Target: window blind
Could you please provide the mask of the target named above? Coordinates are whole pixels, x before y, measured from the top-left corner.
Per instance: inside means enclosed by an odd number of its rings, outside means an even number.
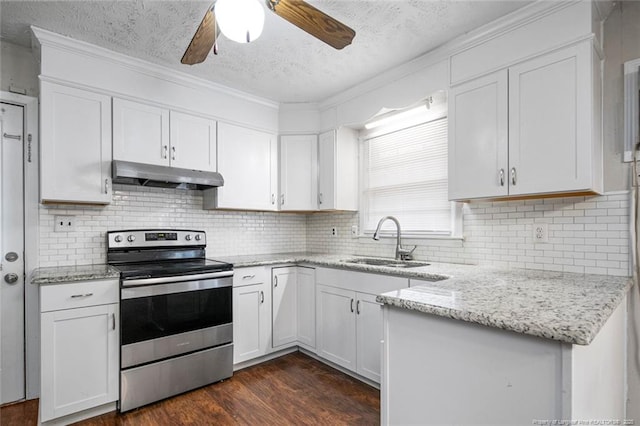
[[[419,234],[451,234],[452,223],[451,204],[448,200],[447,121],[446,117],[368,139],[364,140],[364,158],[362,203],[363,231],[373,232],[381,218],[388,215],[397,217],[401,224],[404,233]],[[396,231],[393,223],[387,222],[382,230]]]

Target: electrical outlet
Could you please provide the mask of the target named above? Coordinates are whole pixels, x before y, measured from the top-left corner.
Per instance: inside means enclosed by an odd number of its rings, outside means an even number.
[[[336,227],[332,227],[331,230],[331,234],[329,234],[333,237],[337,237],[338,233],[337,229]]]
[[[534,222],[533,227],[533,239],[534,243],[548,243],[548,224],[544,223],[540,223],[536,224]]]
[[[358,236],[358,226],[356,225],[352,225],[351,230],[351,234],[352,238],[357,238]]]
[[[76,223],[75,216],[66,216],[58,215],[54,217],[54,232],[68,232],[75,231]]]

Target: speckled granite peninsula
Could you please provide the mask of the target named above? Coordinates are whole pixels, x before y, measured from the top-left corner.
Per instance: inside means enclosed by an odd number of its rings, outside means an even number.
[[[382,294],[377,298],[378,302],[396,307],[484,325],[525,334],[581,345],[588,345],[623,299],[632,285],[632,278],[596,275],[527,270],[506,270],[497,268],[467,265],[431,263],[428,267],[402,268],[348,263],[359,256],[301,253],[244,256],[222,259],[240,267],[279,264],[302,264],[405,277],[422,281],[420,285]]]
[[[96,264],[92,265],[82,265],[38,268],[34,270],[30,278],[31,284],[40,285],[58,284],[68,282],[99,280],[113,278],[119,278],[119,271],[107,264]]]

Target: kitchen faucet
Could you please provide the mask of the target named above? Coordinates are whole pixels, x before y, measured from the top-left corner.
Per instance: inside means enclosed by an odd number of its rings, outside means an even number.
[[[398,260],[412,260],[412,254],[417,246],[415,246],[411,249],[407,249],[402,247],[401,242],[401,229],[399,221],[395,217],[391,216],[385,216],[379,221],[376,229],[372,238],[377,241],[379,240],[379,232],[384,222],[388,219],[394,222],[396,226],[397,230],[397,237],[395,259]]]

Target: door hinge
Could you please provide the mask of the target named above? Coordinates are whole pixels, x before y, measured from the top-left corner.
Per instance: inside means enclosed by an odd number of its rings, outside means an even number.
[[[32,134],[28,134],[27,139],[27,160],[30,164],[32,161]]]

